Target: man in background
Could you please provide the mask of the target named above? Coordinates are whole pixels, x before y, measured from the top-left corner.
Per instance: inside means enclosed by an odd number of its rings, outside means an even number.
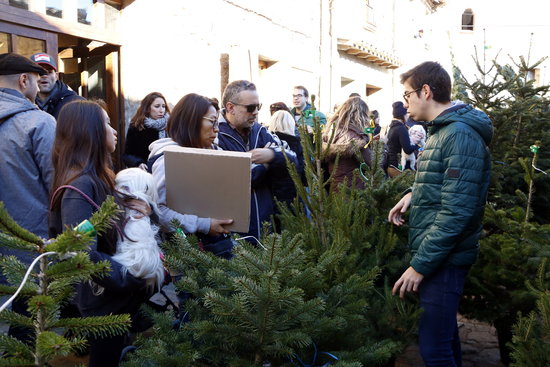
[[[321,126],[322,125],[326,124],[326,119],[325,115],[317,110],[311,110],[311,104],[308,103],[309,93],[307,89],[303,86],[295,86],[293,92],[293,106],[294,106],[291,110],[291,114],[293,115],[298,126],[306,125],[309,132],[313,126],[313,121],[314,117],[319,117]]]
[[[69,89],[68,85],[59,80],[56,60],[48,54],[44,53],[35,53],[30,59],[44,68],[47,72],[47,74],[41,76],[38,84],[39,90],[37,97],[35,101],[39,108],[44,111],[57,118],[62,107],[66,104],[74,100],[85,99]]]
[[[237,80],[228,84],[224,91],[222,99],[223,108],[220,112],[219,123],[219,145],[222,149],[231,151],[248,152],[252,153],[251,182],[251,203],[249,232],[243,235],[256,237],[257,241],[261,239],[261,231],[263,223],[271,221],[271,216],[274,212],[274,203],[269,176],[275,170],[287,170],[285,156],[297,166],[297,156],[292,150],[286,150],[284,155],[281,141],[273,135],[263,126],[257,122],[258,113],[261,107],[258,93],[254,84],[245,80]]]

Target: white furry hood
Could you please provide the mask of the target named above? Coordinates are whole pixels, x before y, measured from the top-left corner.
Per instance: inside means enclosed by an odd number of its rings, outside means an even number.
[[[155,141],[150,144],[149,147],[150,152],[149,159],[154,156],[162,152],[163,152],[166,147],[174,145],[178,146],[178,144],[170,138],[163,138]]]

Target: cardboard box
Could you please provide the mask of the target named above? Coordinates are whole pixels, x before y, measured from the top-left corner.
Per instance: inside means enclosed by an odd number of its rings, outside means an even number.
[[[168,207],[182,214],[192,214],[202,217],[222,219],[233,219],[233,223],[225,228],[235,232],[248,232],[250,220],[251,170],[251,153],[207,149],[187,148],[176,146],[170,146],[164,151],[167,200]]]

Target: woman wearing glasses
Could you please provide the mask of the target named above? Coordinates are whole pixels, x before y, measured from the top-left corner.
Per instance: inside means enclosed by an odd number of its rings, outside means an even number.
[[[365,128],[370,126],[369,111],[367,104],[359,97],[351,97],[341,105],[332,117],[328,126],[323,133],[323,147],[329,149],[327,156],[329,171],[333,176],[333,181],[331,185],[331,190],[337,190],[338,185],[344,182],[351,187],[352,185],[357,188],[364,188],[364,182],[359,178],[353,181],[354,174],[353,173],[360,165],[363,161],[370,166],[371,162],[371,158],[370,149],[366,146],[369,141],[368,135],[364,131]],[[336,166],[336,159],[338,155],[338,163]]]
[[[212,99],[192,93],[183,97],[174,107],[166,128],[168,137],[151,143],[151,151],[148,162],[157,186],[159,197],[160,224],[165,228],[173,231],[171,221],[175,219],[179,221],[185,233],[196,233],[206,249],[224,257],[231,257],[231,248],[209,248],[208,244],[215,244],[225,237],[222,237],[230,232],[224,226],[232,223],[231,219],[202,218],[194,215],[179,213],[166,206],[165,166],[163,153],[166,147],[176,145],[184,147],[207,149],[218,149],[214,142],[219,131],[217,118],[218,114]],[[223,241],[229,246],[232,241]],[[194,193],[181,193],[186,196]]]
[[[155,140],[166,137],[166,127],[170,111],[165,98],[161,93],[153,92],[143,98],[138,109],[131,120],[131,124],[128,130],[123,158],[123,160],[127,167],[137,167],[146,168],[146,164],[149,154],[149,145]]]

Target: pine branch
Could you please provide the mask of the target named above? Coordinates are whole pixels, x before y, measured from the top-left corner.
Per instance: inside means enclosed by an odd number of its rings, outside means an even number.
[[[14,249],[22,250],[32,252],[37,250],[37,246],[34,244],[13,236],[13,235],[4,232],[0,232],[0,246],[8,247]]]
[[[119,315],[99,316],[81,318],[67,318],[61,319],[51,325],[52,328],[60,327],[63,328],[77,336],[89,336],[97,338],[103,338],[122,334],[127,331],[131,324],[130,316],[127,314],[123,314]]]
[[[20,261],[14,256],[7,256],[0,258],[0,267],[8,283],[17,286],[21,283],[27,270],[27,266]],[[25,287],[27,289],[37,289],[35,284],[29,281]]]
[[[60,254],[64,254],[70,252],[80,251],[84,251],[88,249],[90,244],[92,243],[95,237],[90,233],[84,233],[73,228],[66,226],[62,234],[58,235],[54,241],[46,245],[46,251],[52,251],[56,252]]]
[[[0,313],[0,321],[7,323],[14,326],[18,326],[26,328],[33,328],[33,323],[31,318],[14,312],[10,310],[6,309]]]
[[[63,233],[58,236],[55,241],[49,243],[46,247],[47,251],[53,251],[63,254],[68,252],[83,251],[87,250],[95,237],[95,233],[86,233],[78,229],[66,227]],[[108,229],[112,227],[114,218],[120,214],[121,210],[115,202],[113,197],[109,196],[100,207],[100,210],[96,211],[89,220],[95,230],[99,234],[103,233]]]
[[[66,339],[62,336],[55,333],[51,331],[42,331],[38,336],[36,342],[36,350],[38,355],[45,361],[47,361],[59,356],[66,356],[73,351],[73,343]]]
[[[0,296],[6,296],[13,295],[16,291],[18,288],[18,286],[10,286],[2,284],[0,284]],[[19,294],[22,296],[32,296],[37,294],[36,291],[37,293],[36,285],[32,286],[31,283],[26,283],[28,284],[24,287],[23,287]]]
[[[88,257],[87,253],[82,252],[75,255],[75,256],[49,266],[46,272],[48,279],[52,282],[62,279],[69,278],[75,281],[80,281],[88,279],[93,275],[106,275],[108,269],[109,263],[107,262],[93,263]]]
[[[23,367],[35,366],[34,359],[9,358],[8,356],[8,358],[4,358],[0,359],[0,367],[8,367],[25,366]]]
[[[46,315],[53,315],[59,311],[59,305],[51,296],[47,295],[38,295],[31,297],[28,301],[28,310],[36,319],[36,315],[42,310]]]
[[[90,221],[98,233],[103,233],[107,230],[112,227],[114,223],[113,221],[116,217],[122,213],[122,211],[116,203],[113,196],[108,196],[101,206],[100,210],[95,212],[90,219]]]
[[[40,248],[44,245],[43,240],[39,237],[26,230],[17,224],[11,217],[8,213],[3,202],[0,202],[0,222],[3,229],[8,230],[9,234],[23,241],[26,241],[33,244],[38,246]]]
[[[5,335],[0,335],[0,354],[4,354],[3,355],[2,359],[7,357],[20,359],[31,360],[34,358],[33,354],[28,345],[12,337]]]

